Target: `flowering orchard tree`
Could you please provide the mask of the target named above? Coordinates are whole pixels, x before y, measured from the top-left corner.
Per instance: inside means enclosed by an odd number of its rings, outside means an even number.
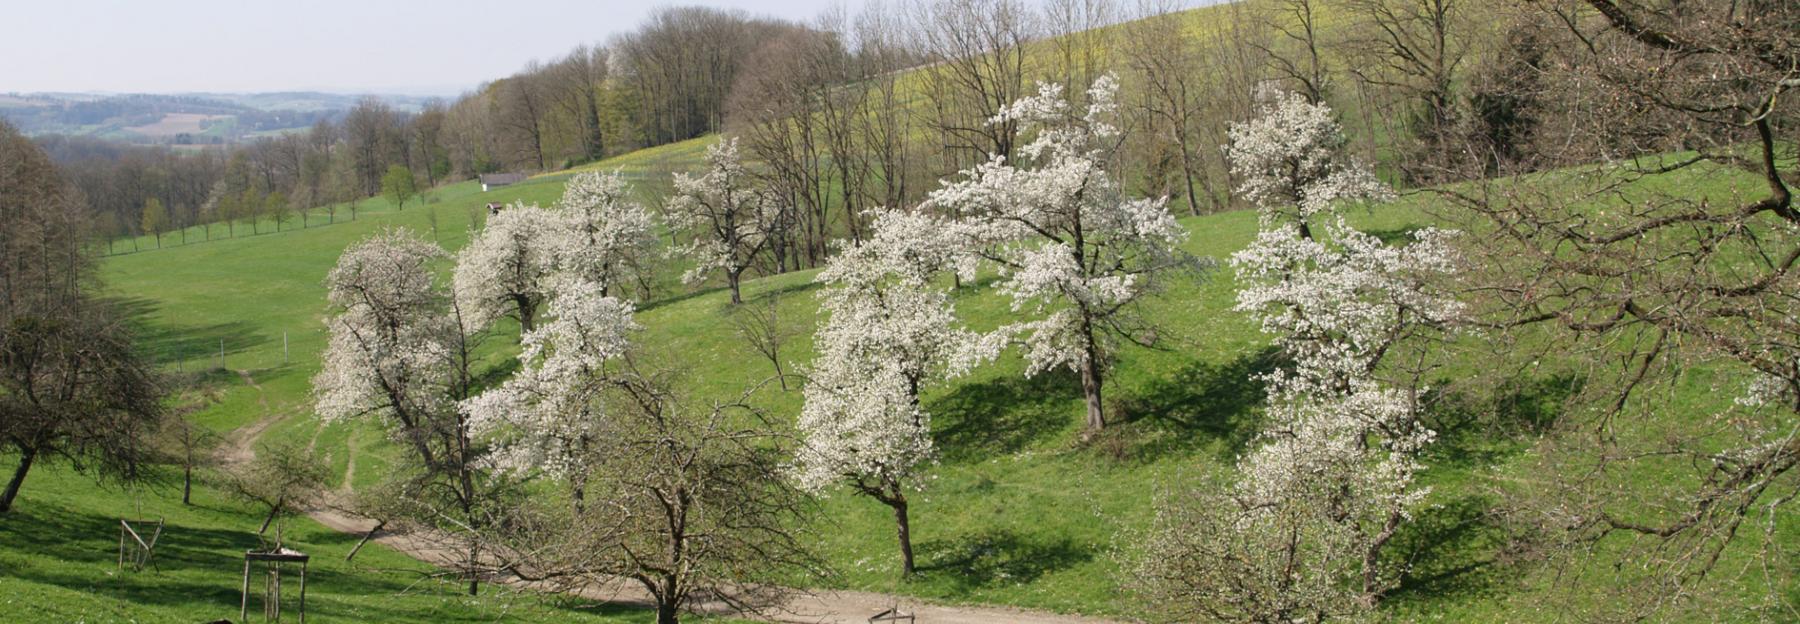
[[[416,451],[417,470],[404,486],[413,494],[404,504],[419,522],[456,532],[458,547],[466,549],[461,571],[469,578],[471,595],[478,591],[481,565],[479,533],[491,525],[486,514],[496,492],[485,489],[479,470],[485,458],[470,438],[468,423],[456,404],[467,397],[472,384],[470,344],[454,300],[437,279],[433,265],[447,255],[442,249],[401,228],[381,233],[347,249],[327,278],[328,298],[336,313],[327,320],[329,336],[320,371],[312,382],[316,411],[327,420],[374,417],[386,423],[390,436]],[[458,517],[452,522],[442,522],[453,509]]]
[[[599,286],[602,294],[624,291],[625,285],[644,279],[644,266],[655,244],[653,218],[643,206],[629,199],[629,187],[618,174],[584,173],[573,176],[555,210],[516,204],[489,218],[485,226],[459,255],[453,280],[456,299],[471,333],[487,327],[504,314],[516,315],[524,333],[533,330],[538,309],[555,287],[553,281],[573,280]]]
[[[473,433],[496,442],[489,460],[497,470],[520,472],[534,469],[569,480],[578,506],[583,496],[588,457],[599,447],[607,423],[598,398],[606,383],[605,363],[625,354],[630,333],[637,329],[631,304],[601,294],[602,288],[595,283],[566,282],[549,303],[549,322],[523,336],[519,372],[500,385],[462,403],[460,409],[466,414]]]
[[[1310,220],[1313,215],[1332,210],[1340,200],[1387,200],[1393,193],[1364,166],[1347,153],[1348,140],[1330,108],[1323,103],[1315,104],[1298,94],[1284,94],[1263,108],[1259,117],[1247,122],[1233,123],[1228,131],[1229,143],[1225,149],[1233,177],[1241,181],[1235,192],[1258,207],[1265,229],[1274,222],[1296,223],[1303,238],[1311,238]]]
[[[1355,392],[1354,384],[1372,377],[1386,352],[1421,330],[1445,327],[1464,313],[1464,305],[1432,286],[1436,277],[1457,271],[1458,256],[1452,244],[1458,233],[1429,227],[1414,233],[1412,242],[1402,247],[1390,246],[1334,217],[1325,227],[1326,241],[1303,235],[1296,224],[1273,224],[1263,229],[1251,244],[1231,257],[1241,285],[1235,309],[1259,318],[1264,332],[1274,336],[1276,345],[1293,361],[1293,370],[1276,372],[1270,380],[1277,394],[1340,395]]]
[[[633,283],[641,284],[648,278],[647,264],[656,246],[654,218],[643,205],[630,199],[630,187],[618,172],[607,174],[591,172],[574,175],[569,182],[558,206],[559,226],[549,238],[556,255],[556,269],[568,278],[600,286],[601,295],[626,292]]]
[[[1088,92],[1089,108],[1080,114],[1071,109],[1058,84],[1041,85],[1039,93],[1004,108],[992,122],[1017,124],[1021,137],[1036,135],[1021,151],[1018,164],[996,156],[930,194],[926,206],[962,218],[968,247],[1000,268],[1000,289],[1012,297],[1014,312],[1030,312],[1037,317],[1008,327],[1005,331],[1024,334],[1029,375],[1064,366],[1079,373],[1087,406],[1086,422],[1090,433],[1106,425],[1101,389],[1119,338],[1143,343],[1147,333],[1129,309],[1156,286],[1159,275],[1192,261],[1177,249],[1186,233],[1166,208],[1166,199],[1126,198],[1115,173],[1109,169],[1121,134],[1115,124],[1117,82],[1110,74],[1096,81]]]
[[[1348,614],[1369,608],[1399,580],[1400,570],[1382,564],[1380,553],[1430,491],[1416,483],[1420,454],[1436,437],[1419,419],[1421,389],[1406,379],[1390,384],[1382,365],[1401,344],[1424,339],[1455,322],[1464,306],[1435,288],[1433,278],[1456,270],[1457,258],[1449,244],[1453,233],[1427,229],[1416,234],[1413,243],[1396,249],[1335,219],[1324,230],[1325,240],[1303,237],[1295,223],[1275,223],[1232,259],[1242,283],[1237,308],[1258,318],[1293,365],[1268,374],[1267,423],[1257,446],[1238,460],[1238,480],[1224,492],[1210,492],[1161,508],[1139,564],[1138,582],[1152,599],[1174,615],[1231,621],[1290,621]]]
[[[827,317],[816,336],[818,356],[810,373],[798,426],[804,441],[796,459],[795,477],[803,488],[817,493],[842,482],[894,509],[904,574],[913,574],[914,565],[906,491],[918,487],[918,473],[933,462],[929,415],[921,407],[918,396],[924,384],[962,374],[980,362],[997,355],[1002,342],[959,327],[946,289],[932,285],[934,277],[951,268],[963,254],[948,223],[929,216],[895,211],[877,217],[870,239],[842,250],[816,279],[827,286],[819,295]]]
[[[1409,514],[1428,492],[1412,483],[1417,448],[1431,441],[1429,432],[1418,428],[1389,447],[1367,443],[1370,428],[1414,423],[1410,392],[1371,390],[1343,397],[1314,401],[1284,401],[1271,406],[1260,447],[1240,459],[1238,480],[1220,491],[1209,485],[1160,501],[1150,529],[1142,540],[1133,583],[1154,609],[1176,621],[1271,622],[1317,622],[1363,612],[1370,604],[1350,580],[1372,568],[1362,568],[1371,542],[1409,516],[1394,516],[1395,508]]]
[[[1268,374],[1268,423],[1255,448],[1238,460],[1239,480],[1224,493],[1205,494],[1185,505],[1164,506],[1153,529],[1137,576],[1147,594],[1177,615],[1236,621],[1290,621],[1340,615],[1368,609],[1398,580],[1399,571],[1381,566],[1380,553],[1429,492],[1416,483],[1420,454],[1436,437],[1419,419],[1421,387],[1405,376],[1391,384],[1382,364],[1403,344],[1430,339],[1465,314],[1464,306],[1437,286],[1444,275],[1458,271],[1453,232],[1427,228],[1415,233],[1410,244],[1396,248],[1353,228],[1337,215],[1323,223],[1322,237],[1315,236],[1309,221],[1333,211],[1336,200],[1380,198],[1389,194],[1358,164],[1338,158],[1343,141],[1326,108],[1288,97],[1265,111],[1261,120],[1232,127],[1234,172],[1245,181],[1240,191],[1262,209],[1261,230],[1252,244],[1231,258],[1241,284],[1236,309],[1256,317],[1293,365]]]
[[[539,207],[515,204],[489,217],[485,225],[458,255],[453,278],[453,292],[466,324],[465,332],[472,333],[490,325],[501,316],[512,314],[517,318],[524,333],[534,328],[537,311],[549,294],[549,280],[556,267],[554,249],[544,242],[546,236],[560,228],[560,216]]]
[[[328,300],[338,313],[327,320],[329,340],[322,359],[322,368],[313,382],[317,410],[327,421],[373,415],[399,424],[406,438],[429,463],[435,454],[422,435],[431,427],[429,423],[443,412],[459,383],[453,363],[460,327],[447,312],[447,302],[432,265],[447,255],[442,249],[402,228],[378,234],[346,250],[326,279]]]
[[[686,233],[690,241],[676,250],[692,259],[696,265],[682,276],[685,283],[697,282],[714,273],[723,274],[730,289],[732,304],[741,303],[740,280],[759,254],[770,245],[772,232],[780,218],[781,212],[776,199],[763,189],[755,187],[748,171],[739,159],[737,139],[728,139],[707,148],[708,171],[698,177],[677,173],[673,179],[676,196],[666,205],[670,225]]]
[[[1452,324],[1463,312],[1463,305],[1434,287],[1433,277],[1456,271],[1457,257],[1449,243],[1454,234],[1430,228],[1417,233],[1411,245],[1395,248],[1347,226],[1340,217],[1325,227],[1326,240],[1303,237],[1297,224],[1274,224],[1232,259],[1242,282],[1237,309],[1253,314],[1293,363],[1290,369],[1269,373],[1268,424],[1258,439],[1263,443],[1238,461],[1240,479],[1225,498],[1211,505],[1222,538],[1202,560],[1220,562],[1228,577],[1212,578],[1215,599],[1237,605],[1260,605],[1271,610],[1238,614],[1286,617],[1305,612],[1336,613],[1366,609],[1398,581],[1399,571],[1383,567],[1379,554],[1430,491],[1416,484],[1420,454],[1436,437],[1419,419],[1421,389],[1410,383],[1386,384],[1380,366],[1399,344]],[[1300,567],[1271,558],[1233,559],[1233,551],[1299,553]],[[1260,578],[1258,582],[1238,584],[1228,576]],[[1346,587],[1344,578],[1360,578],[1358,586]]]

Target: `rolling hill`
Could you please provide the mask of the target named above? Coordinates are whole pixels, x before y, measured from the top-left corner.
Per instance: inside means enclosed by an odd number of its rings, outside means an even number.
[[[1079,442],[1081,403],[1074,378],[1053,373],[1027,380],[1016,353],[926,398],[942,457],[912,512],[921,574],[899,583],[887,509],[843,491],[828,499],[819,545],[841,572],[833,586],[907,595],[951,603],[985,603],[1120,617],[1133,616],[1134,600],[1119,592],[1118,536],[1146,526],[1158,493],[1219,479],[1258,428],[1261,390],[1249,376],[1272,365],[1263,337],[1246,317],[1231,310],[1235,285],[1228,271],[1182,279],[1146,309],[1163,330],[1157,349],[1129,348],[1121,355],[1112,399],[1125,420],[1093,443]],[[394,448],[369,425],[323,424],[310,414],[308,387],[323,340],[323,277],[345,246],[384,227],[403,226],[434,235],[446,248],[458,248],[487,201],[553,202],[564,176],[552,175],[484,194],[468,182],[440,189],[434,202],[396,212],[373,199],[354,222],[113,256],[102,267],[109,289],[137,312],[147,347],[166,368],[192,372],[217,367],[221,346],[228,374],[208,374],[221,398],[194,417],[221,434],[267,419],[266,439],[304,440],[326,457],[348,487],[371,483]],[[1569,394],[1572,372],[1547,361],[1522,372],[1505,396],[1474,397],[1504,405],[1492,417],[1444,429],[1444,440],[1428,460],[1433,505],[1400,539],[1415,572],[1384,609],[1400,619],[1549,621],[1557,611],[1540,603],[1538,592],[1568,581],[1546,571],[1507,567],[1505,532],[1485,511],[1506,483],[1531,478],[1533,425],[1555,413]],[[683,292],[664,279],[667,296],[640,303],[641,348],[687,368],[686,388],[703,396],[727,397],[768,376],[767,363],[734,333],[724,293],[715,287]],[[794,365],[811,357],[808,330],[816,322],[811,271],[754,279],[745,290],[751,304],[778,296],[782,312],[803,334],[787,350]],[[1192,253],[1221,260],[1248,242],[1257,228],[1254,212],[1234,212],[1183,219]],[[1351,210],[1356,226],[1379,233],[1399,233],[1433,222],[1427,194],[1366,211]],[[978,283],[960,290],[957,307],[978,327],[993,327],[1008,317],[1008,301]],[[644,175],[680,164],[697,149],[673,146],[665,153],[635,154],[601,164]],[[1702,370],[1677,396],[1686,409],[1700,409],[1728,400],[1705,390],[1714,378]],[[769,390],[755,401],[788,419],[799,410],[800,393]],[[1443,385],[1484,366],[1475,340],[1463,365],[1441,372]],[[487,362],[504,360],[515,330],[502,329]],[[1736,192],[1733,183],[1712,181],[1721,197]],[[34,483],[26,489],[41,497],[48,486]]]
[[[816,543],[838,572],[829,585],[944,602],[992,604],[1129,619],[1140,615],[1138,600],[1122,590],[1120,549],[1151,520],[1156,499],[1176,490],[1220,483],[1259,429],[1262,389],[1252,377],[1276,364],[1256,323],[1232,309],[1237,286],[1228,270],[1177,279],[1144,309],[1161,338],[1154,348],[1128,347],[1120,355],[1109,399],[1120,422],[1094,440],[1081,440],[1081,399],[1073,376],[1052,373],[1029,379],[1016,352],[924,397],[941,457],[911,509],[920,574],[899,581],[890,512],[872,501],[839,490],[826,500]],[[457,250],[492,202],[552,203],[571,171],[560,171],[486,193],[468,181],[434,190],[427,202],[396,210],[380,198],[368,200],[354,221],[341,209],[336,223],[268,233],[108,256],[100,269],[108,293],[135,316],[145,350],[166,370],[201,378],[206,396],[192,418],[219,435],[303,442],[328,462],[341,488],[372,484],[398,450],[371,424],[323,423],[312,414],[309,387],[324,340],[324,277],[345,247],[386,227],[409,227]],[[1607,583],[1630,573],[1606,566],[1559,570],[1531,565],[1494,509],[1509,493],[1539,486],[1541,426],[1561,414],[1590,371],[1553,357],[1524,363],[1500,360],[1472,332],[1449,345],[1451,365],[1433,372],[1432,385],[1467,393],[1433,421],[1442,437],[1426,458],[1429,505],[1397,538],[1392,552],[1410,562],[1410,577],[1382,606],[1381,616],[1399,621],[1566,622],[1572,606],[1605,602]],[[27,482],[20,517],[0,519],[0,587],[14,601],[0,606],[49,619],[181,621],[214,616],[235,599],[233,553],[250,543],[257,517],[206,486],[197,509],[174,504],[168,481],[128,489],[96,488],[58,465]],[[645,613],[529,597],[466,599],[434,585],[409,590],[421,567],[377,546],[357,567],[332,557],[354,539],[301,520],[296,543],[321,554],[322,621],[522,621],[583,616],[598,621],[644,621]],[[730,397],[770,375],[767,362],[735,333],[726,296],[716,284],[682,289],[665,269],[657,296],[638,304],[639,348],[685,369],[684,389],[702,397]],[[1705,425],[1681,415],[1713,412],[1732,400],[1724,388],[1740,371],[1697,369],[1648,398],[1667,407],[1641,426],[1644,435],[1673,435]],[[114,573],[109,560],[114,518],[161,515],[171,521],[171,573],[166,577]],[[744,294],[751,305],[773,300],[799,334],[784,350],[793,365],[811,358],[810,330],[818,321],[812,270],[750,280]],[[647,199],[662,192],[669,172],[695,169],[709,136],[583,165],[578,170],[621,170]],[[1257,230],[1256,214],[1242,211],[1183,218],[1189,253],[1221,260],[1248,243]],[[1358,228],[1390,238],[1439,221],[1442,213],[1428,193],[1415,193],[1389,205],[1346,211]],[[1007,320],[1010,302],[981,281],[957,291],[957,309],[979,329]],[[1722,201],[1755,181],[1716,171],[1645,182],[1684,185]],[[1800,596],[1800,586],[1765,586],[1760,577],[1746,573],[1715,578],[1726,597]],[[798,413],[801,394],[767,387],[753,401],[784,420]],[[482,355],[487,365],[501,365],[511,352],[516,328],[501,327]],[[1719,569],[1745,570],[1753,561],[1743,547],[1728,549]],[[1768,536],[1778,546],[1800,546],[1792,527]],[[1739,612],[1735,620],[1781,619],[1781,613]],[[1528,332],[1509,340],[1544,342]]]

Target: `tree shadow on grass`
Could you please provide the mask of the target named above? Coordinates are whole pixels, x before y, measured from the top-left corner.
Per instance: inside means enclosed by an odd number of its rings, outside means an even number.
[[[256,330],[252,324],[241,321],[196,325],[174,325],[151,318],[163,305],[143,297],[115,297],[106,299],[107,303],[120,313],[132,329],[137,349],[157,363],[167,363],[218,355],[222,344],[227,358],[268,342],[269,338]]]
[[[1067,537],[1053,538],[1018,533],[1009,529],[991,528],[978,532],[947,539],[926,541],[920,545],[921,561],[917,569],[925,575],[941,577],[962,591],[1005,585],[1023,585],[1033,582],[1045,574],[1090,561],[1096,555],[1091,547],[1078,545]]]
[[[1398,606],[1415,606],[1428,610],[1431,604],[1466,601],[1498,594],[1504,581],[1511,576],[1501,556],[1509,539],[1506,529],[1491,512],[1491,500],[1479,495],[1468,495],[1416,512],[1414,520],[1403,527],[1387,550],[1390,560],[1403,560],[1410,570],[1399,585],[1387,595]]]
[[[960,461],[1018,452],[1071,424],[1070,402],[1079,396],[1078,385],[1068,374],[1044,373],[1033,377],[1009,376],[979,383],[961,385],[945,395],[927,401],[926,409],[934,417],[933,441],[947,461]]]
[[[189,527],[176,523],[166,524],[157,542],[154,566],[139,572],[116,572],[121,518],[72,511],[33,500],[0,518],[0,551],[27,554],[64,565],[51,567],[32,565],[6,570],[6,574],[23,580],[85,592],[94,590],[97,579],[106,579],[106,590],[134,603],[171,605],[213,601],[236,603],[238,596],[235,582],[242,562],[227,555],[257,546],[252,532]],[[215,583],[191,582],[197,574],[225,576],[232,581]],[[84,574],[70,573],[68,565],[90,568],[94,571]],[[149,525],[133,523],[136,530],[145,531]]]
[[[824,284],[810,279],[804,281],[750,293],[747,288],[744,297],[746,302],[766,303],[769,298],[783,298],[824,288]]]
[[[1410,224],[1388,229],[1373,229],[1361,230],[1366,234],[1375,237],[1383,243],[1390,246],[1405,246],[1415,241],[1415,235],[1426,228],[1426,226],[1417,224]]]
[[[709,285],[689,291],[675,294],[648,301],[642,302],[635,306],[636,312],[640,314],[655,309],[676,304],[711,294],[728,290],[724,285]]]
[[[1469,390],[1435,391],[1424,399],[1428,407],[1424,417],[1428,426],[1438,433],[1437,439],[1427,450],[1427,459],[1432,465],[1470,468],[1491,465],[1528,448],[1528,440],[1549,431],[1561,417],[1568,401],[1582,390],[1584,379],[1571,373],[1536,377],[1508,379],[1491,389],[1483,391]],[[1450,388],[1452,383],[1433,384],[1440,388]]]
[[[1222,364],[1194,360],[1172,375],[1152,382],[1132,394],[1120,397],[1111,407],[1120,426],[1095,441],[1095,446],[1119,460],[1150,463],[1170,455],[1189,452],[1197,447],[1216,444],[1221,457],[1230,458],[1240,454],[1255,436],[1261,424],[1259,407],[1264,401],[1266,389],[1260,378],[1279,364],[1279,352],[1271,347],[1241,356]]]

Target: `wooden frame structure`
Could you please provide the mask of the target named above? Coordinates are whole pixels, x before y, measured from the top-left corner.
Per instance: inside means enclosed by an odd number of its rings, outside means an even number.
[[[306,575],[310,556],[300,552],[283,548],[278,548],[269,552],[246,551],[243,571],[240,610],[240,622],[247,622],[252,562],[261,562],[266,565],[265,590],[263,596],[264,622],[279,622],[281,617],[281,572],[286,564],[298,562],[300,585],[298,604],[298,621],[303,624],[305,619]]]
[[[118,569],[125,569],[128,563],[133,571],[140,571],[147,565],[160,572],[154,558],[154,550],[164,527],[164,520],[160,517],[153,522],[155,528],[147,542],[132,525],[135,521],[139,526],[148,527],[153,521],[146,519],[121,519],[118,555]]]
[[[875,624],[879,622],[904,622],[911,623],[915,622],[915,615],[901,610],[896,606],[876,614],[868,619],[869,624]]]

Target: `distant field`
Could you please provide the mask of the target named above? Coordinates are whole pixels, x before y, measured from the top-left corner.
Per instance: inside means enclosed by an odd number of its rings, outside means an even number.
[[[22,97],[11,95],[0,94],[0,108],[27,108],[45,105],[43,101],[31,98]]]
[[[164,115],[162,119],[155,123],[125,128],[128,131],[152,137],[164,137],[182,134],[200,134],[206,130],[206,122],[229,118],[229,115],[214,115],[190,113],[169,113]]]

